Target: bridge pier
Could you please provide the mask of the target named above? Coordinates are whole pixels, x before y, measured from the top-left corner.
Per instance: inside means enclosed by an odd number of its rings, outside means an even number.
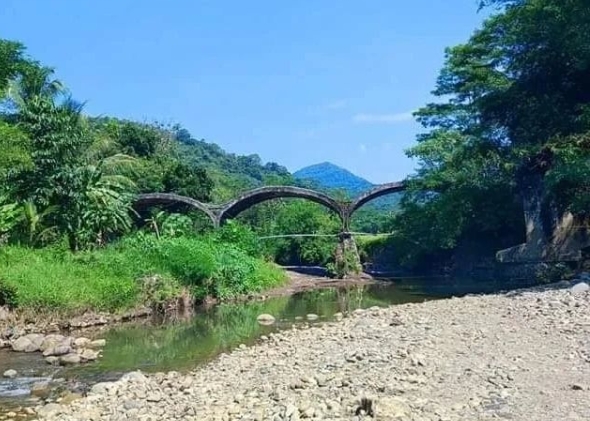
[[[332,271],[335,277],[343,279],[350,275],[357,275],[361,272],[362,268],[357,246],[353,236],[347,230],[340,233],[338,238],[339,240],[334,253],[334,259]]]

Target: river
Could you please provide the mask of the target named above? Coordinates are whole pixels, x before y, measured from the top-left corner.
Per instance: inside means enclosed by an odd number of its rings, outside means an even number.
[[[107,344],[103,351],[103,356],[97,362],[73,367],[55,367],[47,365],[40,354],[29,354],[15,353],[5,350],[0,351],[0,374],[9,369],[16,369],[20,375],[15,379],[0,379],[0,408],[35,405],[37,401],[30,396],[30,387],[33,383],[51,381],[56,395],[65,390],[83,391],[89,386],[99,381],[117,380],[123,373],[138,369],[147,372],[190,370],[213,359],[221,353],[230,351],[242,344],[252,344],[264,335],[302,323],[320,323],[333,320],[335,313],[347,313],[359,308],[392,305],[476,293],[495,292],[499,290],[530,286],[530,283],[483,283],[464,280],[440,279],[408,279],[336,288],[325,288],[307,291],[288,296],[273,297],[263,301],[218,305],[209,309],[198,310],[190,319],[163,322],[147,320],[120,325],[95,333],[95,337],[105,338]],[[271,314],[276,318],[276,324],[264,326],[257,322],[257,316],[264,313]],[[306,320],[309,314],[318,315],[317,320],[311,321]]]

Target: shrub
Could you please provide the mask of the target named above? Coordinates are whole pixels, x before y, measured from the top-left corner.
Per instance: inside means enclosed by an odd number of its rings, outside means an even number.
[[[219,238],[203,237],[166,237],[159,239],[153,234],[137,233],[103,249],[72,254],[61,247],[37,249],[14,246],[3,247],[0,251],[0,305],[4,301],[7,305],[41,309],[83,310],[88,309],[114,311],[131,307],[138,304],[168,301],[185,286],[198,300],[210,295],[220,298],[228,298],[257,291],[280,284],[286,279],[285,274],[275,265],[249,255],[236,245],[221,242]],[[159,281],[148,287],[138,280],[155,275],[159,276]]]

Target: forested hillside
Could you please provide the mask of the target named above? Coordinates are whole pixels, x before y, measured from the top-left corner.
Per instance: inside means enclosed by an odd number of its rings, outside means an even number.
[[[205,168],[214,183],[213,198],[216,203],[232,198],[235,192],[261,186],[261,185],[294,183],[287,168],[272,162],[263,164],[258,155],[240,156],[224,151],[219,145],[201,140],[194,139],[186,129],[175,128],[174,137],[180,144],[179,149],[180,155],[193,166]]]

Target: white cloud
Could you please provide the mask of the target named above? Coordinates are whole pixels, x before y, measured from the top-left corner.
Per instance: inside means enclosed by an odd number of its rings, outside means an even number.
[[[355,123],[359,123],[376,124],[380,123],[389,124],[411,121],[413,118],[413,110],[408,112],[388,114],[380,114],[360,113],[353,116],[353,120]]]
[[[359,144],[359,150],[361,153],[365,153],[367,151],[367,147],[364,143],[360,143],[362,144]]]

